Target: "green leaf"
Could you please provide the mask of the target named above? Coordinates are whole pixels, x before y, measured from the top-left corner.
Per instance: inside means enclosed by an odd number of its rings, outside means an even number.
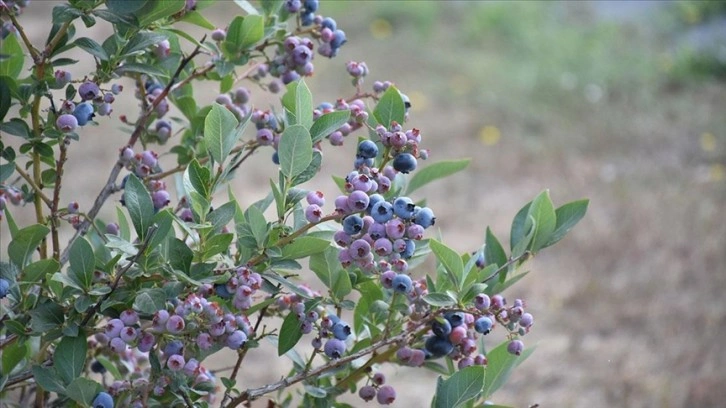
[[[154,314],[155,312],[164,308],[166,301],[166,294],[164,290],[159,288],[153,288],[149,289],[145,289],[139,292],[134,301],[133,308],[140,313],[149,314]]]
[[[8,255],[11,261],[21,268],[25,266],[32,258],[33,254],[42,241],[50,231],[48,227],[40,224],[34,224],[19,230],[11,241],[8,246]]]
[[[290,124],[295,125],[301,125],[306,129],[310,129],[313,124],[313,108],[312,95],[304,80],[300,79],[287,85],[287,90],[282,99],[282,103],[288,114]]]
[[[139,238],[143,240],[147,232],[153,221],[154,213],[154,207],[149,192],[143,184],[134,174],[130,174],[126,182],[123,197],[134,227]]]
[[[123,240],[129,241],[131,236],[128,221],[125,214],[121,208],[117,206],[116,211],[119,227],[119,235]]]
[[[85,377],[81,377],[73,380],[70,384],[65,392],[65,395],[83,406],[90,406],[98,393],[105,389],[98,383]]]
[[[123,379],[123,377],[119,370],[114,363],[102,354],[97,354],[94,358],[98,361],[111,373],[115,380],[119,380]]]
[[[524,239],[526,235],[530,232],[531,224],[527,225],[528,221],[528,215],[531,202],[529,202],[522,207],[515,216],[511,227],[510,238],[510,249],[514,249],[517,244]],[[526,245],[530,244],[528,241]]]
[[[441,161],[425,167],[417,171],[408,183],[405,194],[409,195],[414,191],[435,180],[449,176],[466,168],[470,164],[470,159],[462,159],[460,160]]]
[[[529,215],[533,218],[535,229],[530,246],[531,251],[535,252],[542,248],[550,239],[556,225],[556,215],[554,207],[549,195],[549,191],[545,190],[536,197],[532,202],[529,209]]]
[[[169,17],[181,11],[185,8],[185,0],[166,0],[162,1],[148,1],[141,9],[134,13],[138,18],[140,25],[144,27],[157,20]]]
[[[149,47],[167,39],[167,35],[156,32],[146,31],[141,31],[132,37],[124,47],[120,53],[122,57],[135,53],[144,51]]]
[[[238,134],[235,132],[238,122],[234,114],[220,104],[215,103],[206,117],[204,128],[204,142],[210,154],[216,163],[222,164],[227,157],[237,141]]]
[[[12,103],[11,98],[11,89],[15,88],[16,86],[13,79],[7,76],[0,75],[0,123],[3,121]],[[0,177],[0,183],[4,181],[6,177]],[[2,65],[2,58],[0,58],[0,68]],[[0,54],[2,54],[1,50]]]
[[[62,307],[56,303],[52,302],[48,302],[40,305],[29,312],[31,317],[30,326],[34,333],[45,333],[62,325],[65,319]]]
[[[590,200],[584,199],[568,203],[556,209],[556,225],[554,230],[546,244],[542,248],[550,246],[560,241],[584,216],[587,210]]]
[[[0,42],[0,53],[3,57],[0,60],[0,76],[6,76],[12,78],[18,78],[23,69],[25,54],[23,49],[16,35],[9,35]]]
[[[213,231],[218,232],[232,220],[235,214],[237,206],[235,202],[230,201],[210,212],[207,217],[207,221],[211,223]]]
[[[331,246],[322,252],[312,255],[309,260],[309,264],[310,268],[329,289],[334,297],[339,300],[351,292],[352,287],[348,273],[343,269],[337,256],[338,250]]]
[[[224,234],[217,234],[210,237],[204,244],[205,250],[203,255],[204,259],[208,259],[215,255],[222,253],[228,249],[230,245],[234,238],[234,234],[228,233]]]
[[[463,263],[461,258],[454,250],[435,240],[431,239],[429,243],[432,251],[438,260],[450,274],[450,278],[452,283],[456,288],[460,288],[460,285],[463,281]]]
[[[69,253],[70,271],[72,272],[73,276],[80,286],[85,290],[89,288],[92,284],[93,274],[95,270],[95,258],[92,246],[90,244],[84,237],[80,237],[74,241]]]
[[[307,257],[324,251],[328,247],[330,246],[330,241],[328,240],[313,237],[305,236],[296,239],[291,243],[282,248],[282,259],[297,259]]]
[[[119,74],[131,72],[132,73],[137,73],[144,74],[156,77],[160,77],[165,78],[169,76],[166,71],[155,66],[147,64],[137,63],[132,62],[128,62],[116,69]]]
[[[321,140],[345,124],[350,119],[350,112],[347,110],[342,110],[340,111],[335,111],[324,114],[315,121],[310,128],[310,131],[312,142],[315,143]]]
[[[64,396],[66,389],[66,385],[62,383],[54,367],[43,367],[35,364],[32,368],[33,378],[45,391],[54,392]]]
[[[256,43],[262,39],[264,35],[264,17],[257,15],[249,15],[245,16],[238,16],[234,18],[230,24],[224,41],[222,47],[228,57],[235,58],[243,51],[247,50],[250,46]]]
[[[281,171],[287,178],[292,178],[302,173],[308,166],[312,160],[313,150],[309,132],[304,126],[298,125],[293,125],[286,128],[282,133],[278,147],[278,153]]]
[[[13,118],[9,121],[0,124],[0,131],[26,139],[30,139],[30,129],[26,122],[17,118]]]
[[[437,385],[433,408],[455,408],[459,407],[466,402],[474,398],[481,392],[481,388],[485,378],[485,373],[488,369],[482,366],[472,366],[459,370],[447,379],[442,381],[440,376]]]
[[[394,121],[400,124],[404,124],[405,114],[405,106],[404,101],[399,91],[395,86],[391,85],[387,89],[377,104],[373,111],[373,115],[377,122],[387,128],[390,128],[390,123]]]
[[[245,213],[245,217],[247,220],[252,234],[256,242],[258,248],[263,248],[267,239],[268,231],[267,221],[266,220],[263,213],[254,205],[249,207]]]
[[[195,159],[188,164],[183,177],[183,183],[185,191],[188,193],[196,192],[206,199],[210,194],[211,173],[206,167],[201,166],[199,162]],[[206,215],[206,208],[204,213]]]
[[[269,281],[273,281],[286,287],[291,291],[299,296],[304,299],[311,299],[311,296],[305,291],[300,289],[299,285],[294,283],[274,272],[270,273],[262,273],[261,276]]]
[[[61,379],[67,384],[71,383],[74,379],[80,376],[84,368],[86,359],[87,345],[86,336],[82,334],[76,337],[63,337],[57,347],[54,356],[54,365]]]
[[[507,380],[511,374],[511,370],[529,356],[534,350],[534,348],[525,349],[520,356],[510,354],[507,350],[507,340],[487,353],[487,361],[486,374],[484,380],[484,385],[481,391],[485,400],[489,397],[501,387]]]
[[[311,162],[305,170],[293,178],[291,182],[291,186],[296,186],[301,184],[313,178],[319,171],[321,167],[322,163],[322,154],[317,151],[313,151],[313,154]]]
[[[296,345],[303,335],[300,325],[300,321],[295,313],[290,312],[285,318],[280,329],[280,332],[278,340],[278,356],[282,356]]]
[[[501,244],[489,227],[487,227],[485,239],[485,254],[484,252],[485,260],[487,265],[494,264],[500,267],[505,264],[508,260],[505,252]]]
[[[30,343],[25,341],[16,341],[3,348],[2,359],[2,368],[1,372],[8,374],[25,358],[30,356]]]
[[[442,307],[447,307],[452,306],[456,304],[456,300],[449,295],[445,293],[429,293],[422,298],[427,303],[433,306]]]
[[[209,30],[213,30],[217,27],[208,20],[200,13],[196,11],[190,11],[192,12],[187,12],[184,16],[180,21],[181,21],[196,25],[200,27],[205,28]]]
[[[82,37],[75,40],[74,44],[85,51],[102,61],[108,61],[109,57],[105,49],[98,43],[94,40],[90,38],[86,37]]]

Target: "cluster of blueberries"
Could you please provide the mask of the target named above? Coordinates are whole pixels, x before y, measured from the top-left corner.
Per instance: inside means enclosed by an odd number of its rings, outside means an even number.
[[[145,150],[139,153],[135,153],[131,147],[127,146],[120,149],[120,160],[128,170],[133,172],[136,176],[142,179],[162,171],[158,159],[158,154],[151,150]],[[170,203],[171,197],[167,189],[166,183],[162,180],[151,179],[145,184],[149,190],[154,208],[157,211],[165,207]],[[120,188],[124,190],[128,178],[128,174],[121,182]],[[122,194],[121,200],[121,204],[125,206],[125,199]]]
[[[376,398],[377,402],[382,405],[390,405],[396,400],[396,390],[390,385],[385,385],[385,377],[383,373],[378,372],[369,377],[369,384],[362,386],[359,390],[358,394],[363,400],[367,402]]]
[[[77,91],[81,101],[77,103],[70,100],[66,100],[61,104],[56,121],[56,126],[61,132],[66,133],[74,132],[80,126],[85,126],[93,119],[96,114],[100,116],[108,116],[112,111],[112,105],[115,100],[115,95],[118,95],[123,89],[122,85],[116,84],[112,85],[110,92],[102,92],[98,85],[91,81],[85,81],[79,86]],[[71,80],[71,75],[68,71],[59,70],[55,72],[56,86],[62,87],[68,84]]]
[[[6,209],[8,200],[14,205],[18,205],[22,204],[25,200],[25,194],[20,190],[13,187],[7,186],[4,188],[0,188],[0,222],[3,218],[5,209]]]
[[[325,17],[315,14],[319,6],[319,0],[286,0],[285,3],[286,10],[290,13],[299,13],[301,25],[305,27],[315,25],[316,27],[316,34],[322,43],[319,48],[319,53],[326,57],[332,58],[336,56],[341,46],[346,43],[347,39],[344,31],[337,28],[336,21],[329,17]]]

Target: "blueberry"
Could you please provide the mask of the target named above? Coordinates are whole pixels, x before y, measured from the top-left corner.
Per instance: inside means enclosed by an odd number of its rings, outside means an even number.
[[[348,198],[348,206],[356,212],[365,210],[368,208],[370,200],[369,196],[365,192],[358,190],[351,192]]]
[[[137,313],[137,312],[132,309],[128,309],[121,312],[119,318],[126,326],[136,325],[139,321],[139,317]]]
[[[232,297],[232,295],[228,290],[226,285],[224,284],[216,284],[214,288],[215,288],[215,292],[217,296],[224,299],[228,299]]]
[[[379,202],[385,201],[385,199],[381,194],[375,193],[369,196],[369,204],[367,209],[366,210],[366,211],[370,216],[373,206]]]
[[[106,372],[106,368],[105,367],[100,361],[96,360],[94,360],[91,365],[90,367],[92,372],[102,374]]]
[[[122,320],[118,319],[111,319],[107,324],[105,330],[105,334],[110,338],[114,338],[119,336],[124,326],[125,326]]]
[[[414,253],[415,249],[415,244],[413,240],[405,240],[405,245],[404,250],[400,252],[402,258],[404,259],[408,259],[412,257]]]
[[[112,105],[109,103],[103,103],[99,106],[98,110],[98,114],[101,116],[108,116],[113,110]]]
[[[170,370],[175,372],[180,371],[183,369],[186,363],[184,358],[182,355],[176,354],[171,356],[170,356],[167,361],[167,366]]]
[[[173,340],[166,345],[163,351],[166,356],[181,354],[184,346],[182,341],[180,340]]]
[[[306,196],[306,200],[310,205],[314,204],[322,207],[325,203],[324,194],[320,191],[309,191]]]
[[[67,71],[61,70],[57,70],[54,75],[56,80],[56,84],[58,87],[62,87],[66,85],[67,83],[71,81],[72,77],[70,73]]]
[[[63,114],[58,117],[56,121],[56,125],[58,129],[65,133],[71,132],[75,130],[78,125],[78,121],[76,117],[70,114]]]
[[[98,85],[93,82],[87,81],[79,86],[78,91],[79,96],[84,100],[93,100],[99,95],[100,91]]]
[[[99,392],[96,396],[92,402],[92,408],[114,408],[114,401],[111,395],[105,392]]]
[[[358,260],[366,258],[370,254],[371,248],[370,244],[366,240],[362,239],[357,239],[351,243],[349,247],[348,252],[352,259],[356,259]]]
[[[368,140],[364,140],[359,144],[358,149],[357,155],[365,159],[369,159],[377,157],[378,153],[378,148],[374,141]]]
[[[337,29],[339,30],[334,30],[333,37],[332,41],[331,39],[330,45],[333,50],[337,50],[339,48],[346,42],[347,42],[345,31]]]
[[[313,223],[318,223],[322,219],[323,213],[321,208],[317,204],[313,204],[308,206],[305,210],[305,215],[308,222]]]
[[[417,162],[415,157],[409,153],[400,153],[394,158],[393,163],[393,168],[398,171],[402,173],[406,174],[416,169]]]
[[[474,300],[474,305],[477,309],[481,310],[485,310],[489,308],[491,301],[488,295],[483,293],[481,293],[476,296]]]
[[[343,221],[343,229],[347,234],[351,235],[355,235],[361,232],[364,224],[363,219],[359,216],[354,214],[347,217]]]
[[[392,386],[388,385],[383,385],[385,386],[380,387],[378,391],[377,398],[378,403],[384,405],[388,405],[394,402],[396,398],[396,394],[395,390]]]
[[[247,340],[247,337],[244,332],[240,330],[237,330],[230,334],[226,341],[226,345],[232,349],[238,349],[244,345]]]
[[[117,95],[123,90],[123,86],[119,84],[113,84],[111,88],[111,92],[115,95]]]
[[[272,156],[272,161],[274,164],[278,165],[280,164],[279,160],[279,156],[277,151],[275,151]]]
[[[474,324],[475,331],[482,334],[488,334],[491,330],[493,326],[493,322],[492,321],[489,317],[484,316],[477,319]]]
[[[404,274],[397,274],[392,281],[392,286],[394,291],[403,293],[407,293],[411,290],[412,286],[412,280],[408,275]]]
[[[394,214],[394,206],[390,203],[386,201],[380,201],[371,207],[371,216],[373,217],[374,221],[380,224],[383,224],[392,219]]]
[[[338,359],[344,354],[346,350],[346,346],[343,341],[336,338],[332,338],[327,341],[324,346],[324,351],[327,356],[334,359]]]
[[[84,126],[94,117],[94,113],[92,104],[86,102],[77,105],[73,112],[73,115],[76,119],[79,126]]]
[[[465,317],[463,312],[457,312],[448,312],[444,314],[445,319],[448,320],[452,327],[456,327],[462,325],[464,322]]]
[[[512,340],[507,346],[507,351],[511,354],[517,355],[518,356],[522,353],[524,346],[523,342],[519,340]]]
[[[393,211],[395,215],[402,219],[407,220],[412,218],[414,214],[415,205],[411,199],[407,197],[399,197],[394,200],[393,205]]]
[[[334,31],[337,29],[337,25],[335,20],[331,17],[327,17],[323,19],[321,23],[321,27],[331,29],[329,30]]]
[[[216,29],[211,33],[211,38],[215,41],[223,41],[226,37],[226,31],[222,29]]]
[[[339,340],[346,340],[350,336],[351,332],[351,328],[347,323],[342,321],[339,321],[332,326],[332,332],[334,337]]]
[[[185,327],[185,321],[181,316],[177,315],[172,315],[167,321],[165,326],[167,331],[174,334],[177,334],[183,331]]]
[[[308,13],[313,13],[318,10],[319,5],[319,1],[317,0],[304,0],[303,2],[303,6],[307,14]]]
[[[296,13],[302,8],[302,4],[301,0],[286,0],[285,5],[286,8],[289,13]]]
[[[527,328],[533,325],[533,318],[532,314],[528,313],[523,313],[519,321],[519,325],[524,328]]]
[[[373,386],[369,385],[368,385],[361,387],[358,394],[364,401],[371,401],[376,395],[376,390]]]
[[[423,227],[423,228],[427,228],[434,225],[436,219],[432,210],[428,207],[424,207],[415,212],[413,218],[413,222]]]
[[[425,342],[425,349],[429,354],[428,358],[437,358],[442,357],[449,354],[454,348],[453,344],[447,339],[436,336],[429,336]]]
[[[165,190],[160,190],[152,193],[152,201],[155,209],[160,209],[168,205],[170,201],[170,197],[169,193]]]
[[[451,333],[452,329],[451,325],[448,320],[439,318],[433,321],[432,326],[432,331],[436,336],[440,337],[445,338]]]

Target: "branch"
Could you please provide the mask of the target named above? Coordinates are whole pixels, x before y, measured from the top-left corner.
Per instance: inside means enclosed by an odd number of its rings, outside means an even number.
[[[519,261],[526,261],[533,254],[529,251],[525,251],[524,253],[517,257],[511,259],[504,264],[495,271],[492,274],[482,281],[483,284],[487,282],[496,276],[501,272],[506,269],[513,264]]]
[[[81,236],[85,235],[89,227],[108,198],[116,189],[116,180],[125,164],[119,159],[112,169],[106,183],[96,198],[92,207],[87,214],[88,218],[83,221],[71,239],[60,257],[60,261],[61,267],[68,259],[69,251],[76,239]],[[179,66],[169,82],[162,91],[147,108],[138,119],[135,128],[126,145],[130,147],[134,146],[146,128],[147,123],[152,116],[157,105],[168,95],[182,71],[192,60],[195,57],[201,53],[199,45],[192,52],[180,62]],[[185,84],[189,77],[179,83],[178,85]]]
[[[310,378],[318,376],[328,371],[345,365],[352,361],[369,354],[383,347],[396,343],[403,342],[409,334],[409,332],[405,332],[396,336],[382,340],[372,345],[357,352],[336,360],[332,360],[326,364],[310,371],[300,373],[283,379],[275,383],[272,383],[261,387],[248,389],[240,394],[238,397],[232,399],[230,403],[226,408],[230,408],[235,407],[244,402],[254,400],[265,394],[279,390]]]
[[[51,206],[51,225],[52,233],[53,255],[54,259],[58,260],[60,256],[60,246],[58,234],[57,218],[57,214],[59,203],[61,186],[62,184],[63,166],[67,159],[67,147],[66,143],[67,139],[65,139],[59,144],[60,154],[58,161],[56,163],[56,177]]]
[[[15,168],[18,173],[33,189],[36,195],[38,195],[46,204],[50,208],[52,208],[52,202],[42,191],[29,174],[22,169],[16,161]]]

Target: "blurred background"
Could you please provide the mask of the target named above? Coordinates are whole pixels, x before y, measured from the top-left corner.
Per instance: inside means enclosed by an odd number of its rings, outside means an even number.
[[[375,80],[390,80],[412,98],[409,126],[420,128],[432,160],[472,157],[470,168],[448,180],[430,185],[416,194],[434,209],[443,238],[458,251],[470,251],[482,244],[488,224],[503,243],[508,241],[510,221],[523,204],[548,188],[556,205],[584,197],[591,199],[588,214],[567,239],[530,261],[531,274],[505,295],[525,299],[537,322],[524,344],[538,347],[493,401],[522,408],[534,404],[567,407],[716,407],[726,402],[726,356],[720,343],[726,335],[726,197],[726,1],[625,2],[323,1],[319,12],[334,17],[349,39],[336,59],[315,58],[315,75],[307,81],[318,103],[354,94],[343,64],[348,60],[365,61],[370,69],[367,86]],[[70,149],[76,166],[68,166],[64,197],[89,208],[127,136],[119,130],[118,114],[134,115],[133,91],[126,91],[128,112],[117,102],[114,115],[97,130],[83,129],[81,142]],[[434,390],[434,375],[389,366],[386,370],[399,395],[396,407],[427,406]],[[266,150],[256,155],[233,185],[238,198],[248,205],[267,194],[261,188],[276,171]],[[250,359],[240,386],[255,386],[280,377],[273,364],[289,367],[271,354]],[[36,43],[44,41],[53,1],[34,1],[22,18],[36,26],[30,33]],[[345,175],[354,154],[353,142],[340,149],[326,148],[324,173]],[[212,7],[210,20],[223,27],[240,9],[229,0]],[[331,180],[324,178],[308,186],[332,195],[336,190]],[[201,105],[213,101],[214,84],[198,94]],[[32,208],[14,210],[17,219],[32,219]],[[3,255],[7,244],[7,225],[0,224]],[[277,102],[274,97],[260,100],[261,109]],[[102,216],[110,217],[116,204],[110,202]],[[108,36],[95,26],[92,34]],[[253,89],[253,100],[263,93]],[[200,37],[203,31],[187,27]]]

